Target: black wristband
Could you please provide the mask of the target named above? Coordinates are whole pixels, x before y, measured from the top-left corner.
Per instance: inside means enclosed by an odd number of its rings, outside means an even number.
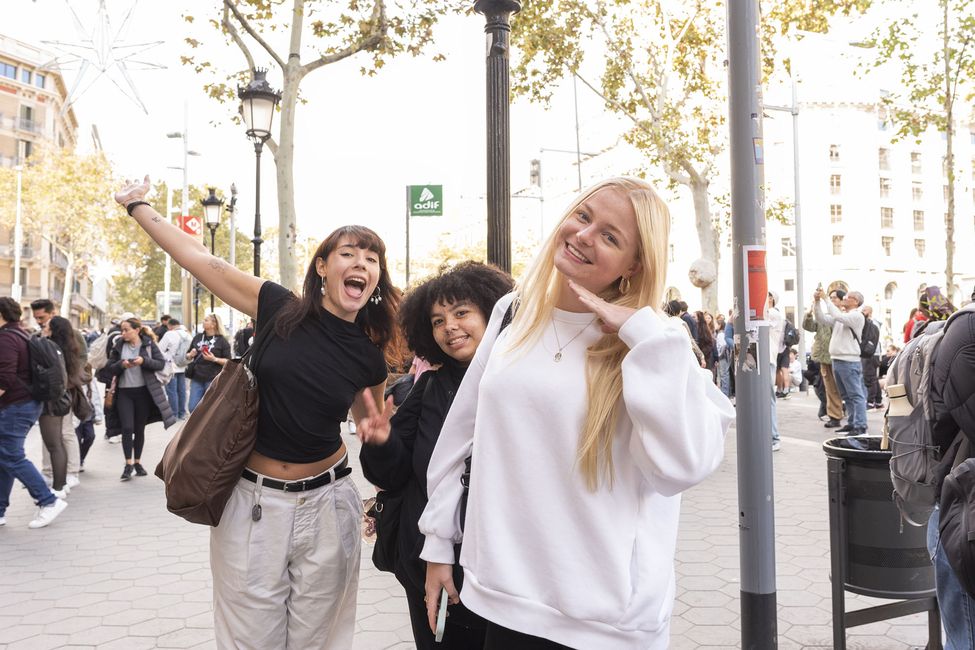
[[[126,205],[125,208],[130,217],[133,215],[133,210],[138,206],[143,205],[150,206],[149,202],[141,201],[133,201]]]

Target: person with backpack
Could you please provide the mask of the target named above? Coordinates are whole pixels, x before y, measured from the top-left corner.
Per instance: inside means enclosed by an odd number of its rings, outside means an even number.
[[[931,429],[931,443],[945,452],[936,477],[938,507],[933,510],[928,523],[928,548],[935,567],[936,587],[939,608],[947,639],[946,649],[975,649],[975,594],[963,587],[975,583],[975,571],[964,572],[963,567],[970,566],[961,556],[971,552],[967,534],[960,540],[946,533],[952,517],[961,518],[961,511],[971,511],[975,503],[963,502],[952,504],[951,499],[960,495],[947,489],[948,480],[942,481],[952,467],[975,455],[975,292],[973,301],[954,314],[946,324],[931,365],[929,395],[934,417]],[[944,308],[934,313],[937,318],[944,318],[951,308]],[[964,440],[966,449],[960,449]]]
[[[860,310],[864,300],[861,293],[854,291],[847,292],[838,306],[827,299],[824,291],[820,286],[814,294],[815,321],[832,327],[829,352],[838,389],[844,402],[848,423],[843,427],[838,428],[837,432],[852,435],[861,435],[867,432],[866,407],[866,392],[863,383],[860,340],[863,331],[864,317]]]
[[[791,360],[790,353],[793,349],[792,346],[797,345],[800,340],[800,335],[794,324],[787,318],[783,316],[782,343],[783,348],[778,355],[776,359],[776,381],[777,397],[786,399],[790,397],[791,389]]]
[[[866,409],[879,409],[883,407],[882,393],[879,382],[880,348],[880,328],[878,323],[872,319],[872,306],[863,306],[862,311],[864,318],[863,332],[860,340],[861,356],[861,364],[866,395]]]
[[[0,297],[0,526],[5,525],[12,487],[15,479],[22,483],[39,508],[37,515],[29,524],[29,528],[42,528],[53,522],[67,507],[63,492],[59,493],[51,490],[36,467],[27,459],[24,451],[26,436],[41,414],[42,403],[32,396],[31,385],[35,379],[32,375],[32,361],[29,350],[29,337],[21,326],[22,308],[12,297]]]
[[[660,649],[668,647],[675,586],[675,557],[681,493],[709,476],[722,461],[726,431],[734,418],[734,408],[690,353],[684,329],[658,313],[665,285],[670,217],[666,205],[648,182],[633,178],[612,178],[578,194],[545,243],[516,291],[499,300],[446,418],[427,470],[428,502],[418,525],[425,538],[420,557],[427,561],[426,602],[429,626],[434,629],[442,588],[454,605],[459,601],[486,620],[485,650],[528,648],[629,648]],[[462,538],[463,592],[454,585],[455,543]],[[472,456],[464,530],[459,527],[467,456]],[[514,304],[511,325],[501,330],[508,308]]]
[[[39,427],[44,445],[49,454],[53,489],[67,492],[80,483],[75,473],[73,481],[68,482],[68,460],[67,449],[63,442],[63,431],[66,419],[79,452],[78,467],[76,471],[81,469],[80,444],[74,430],[71,410],[65,411],[55,402],[45,402],[39,421]],[[74,335],[75,331],[68,320],[59,316],[55,316],[45,321],[41,334],[57,345],[63,356],[67,383],[66,387],[69,392],[78,390],[87,382],[84,376],[84,367],[79,365],[81,358],[77,348],[78,342]]]
[[[185,375],[186,367],[190,361],[187,355],[190,349],[192,338],[178,319],[172,318],[168,321],[168,330],[159,342],[159,348],[165,358],[173,363],[173,376],[166,386],[167,395],[171,408],[179,421],[187,418],[187,389]]]
[[[396,490],[402,494],[394,573],[406,592],[415,643],[418,650],[452,649],[477,650],[484,644],[485,622],[461,604],[451,605],[442,644],[437,645],[428,623],[424,602],[426,565],[418,555],[424,539],[416,526],[427,502],[426,471],[450,406],[483,335],[495,303],[514,288],[510,276],[494,267],[476,262],[464,262],[414,287],[404,299],[399,314],[399,321],[410,348],[418,355],[439,367],[421,374],[404,402],[390,419],[390,407],[380,414],[375,404],[369,406],[369,415],[356,430],[362,444],[360,459],[365,477],[383,490]],[[455,565],[454,584],[460,589],[463,571]]]

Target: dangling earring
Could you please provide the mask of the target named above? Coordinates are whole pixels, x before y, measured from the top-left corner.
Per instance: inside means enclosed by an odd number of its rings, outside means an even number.
[[[372,303],[377,305],[383,300],[378,284],[373,294],[369,299]]]
[[[629,277],[623,276],[620,281],[618,289],[621,295],[627,294],[630,289],[630,281]]]
[[[326,294],[325,276],[321,276],[321,286],[320,291],[322,296],[325,296]]]

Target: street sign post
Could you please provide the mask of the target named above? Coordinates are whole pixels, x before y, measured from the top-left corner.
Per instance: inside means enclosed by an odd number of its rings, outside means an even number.
[[[407,208],[406,213],[406,246],[405,269],[405,281],[404,286],[409,287],[410,271],[410,218],[415,216],[419,217],[432,216],[443,216],[443,185],[412,185],[406,187]]]

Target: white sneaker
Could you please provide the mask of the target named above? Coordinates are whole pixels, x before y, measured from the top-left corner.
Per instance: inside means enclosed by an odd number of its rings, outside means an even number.
[[[75,474],[68,474],[66,477],[66,487],[70,489],[76,487],[80,485],[80,481],[79,477]]]
[[[36,518],[28,524],[29,529],[34,529],[46,527],[56,519],[64,510],[68,506],[67,502],[62,499],[58,498],[55,502],[47,506],[40,507]]]
[[[110,444],[119,444],[121,441],[121,436],[114,436],[107,439]]]
[[[65,489],[61,490],[52,490],[52,492],[58,499],[66,500],[68,495],[68,490],[65,485]]]
[[[781,445],[780,441],[775,440],[777,441],[773,441],[772,446],[772,451],[775,452],[779,451],[781,449]]]
[[[0,517],[0,526],[4,526],[6,523],[5,517]]]

